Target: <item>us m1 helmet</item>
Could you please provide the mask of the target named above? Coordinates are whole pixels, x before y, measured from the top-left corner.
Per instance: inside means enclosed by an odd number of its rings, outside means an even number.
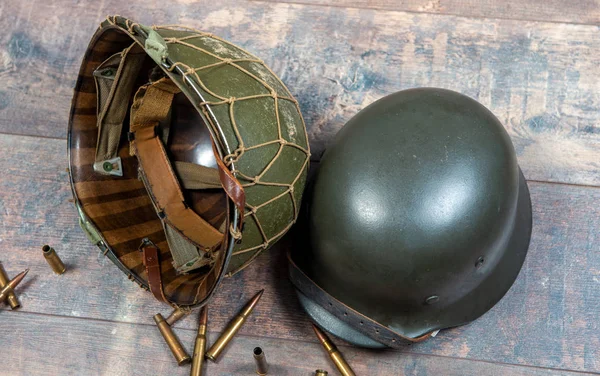
[[[307,228],[310,245],[290,254],[290,275],[303,307],[318,326],[351,343],[367,347],[397,347],[426,339],[438,330],[464,324],[476,319],[496,304],[509,289],[520,271],[528,249],[532,228],[531,205],[528,187],[518,164],[511,140],[499,120],[480,103],[456,92],[432,88],[419,88],[402,91],[382,98],[361,111],[340,130],[333,144],[325,153],[307,194]]]
[[[206,303],[223,277],[241,270],[286,233],[296,220],[305,183],[310,153],[305,127],[297,102],[279,78],[258,58],[238,47],[211,34],[184,27],[147,27],[120,16],[112,16],[103,22],[93,37],[84,58],[75,89],[70,118],[68,143],[71,187],[82,227],[92,242],[133,280],[152,292],[157,298],[174,306],[198,306]]]

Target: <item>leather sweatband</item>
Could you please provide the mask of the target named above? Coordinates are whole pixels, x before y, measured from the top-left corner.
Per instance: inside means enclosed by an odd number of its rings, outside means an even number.
[[[140,247],[143,254],[143,263],[146,269],[147,273],[148,282],[150,290],[157,300],[169,303],[166,297],[165,297],[162,285],[160,264],[158,248],[154,245],[150,243],[143,243]]]
[[[379,323],[372,319],[354,310],[326,292],[313,281],[296,265],[291,256],[291,251],[288,251],[289,269],[290,279],[294,286],[311,300],[342,321],[357,331],[380,343],[393,348],[398,348],[418,342],[422,341],[430,337],[434,333],[431,332],[416,338],[412,338],[404,336]]]
[[[174,94],[158,85],[164,83],[160,81],[147,87],[146,92],[135,112],[131,126],[131,131],[134,135],[131,144],[139,163],[146,185],[149,194],[153,200],[162,219],[195,244],[206,249],[214,250],[221,244],[224,238],[224,234],[220,232],[200,216],[191,208],[186,205],[181,187],[161,140],[156,131],[160,118],[164,116],[170,107]]]

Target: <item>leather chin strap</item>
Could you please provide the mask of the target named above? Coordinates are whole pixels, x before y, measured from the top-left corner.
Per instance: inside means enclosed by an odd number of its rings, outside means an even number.
[[[143,263],[146,269],[147,273],[148,282],[150,290],[157,300],[170,304],[170,303],[164,294],[161,276],[159,253],[158,248],[153,243],[146,239],[145,238],[140,246],[140,251],[142,251]]]
[[[357,331],[380,343],[393,348],[398,348],[418,342],[420,342],[430,337],[434,333],[431,332],[416,338],[412,338],[404,336],[360,313],[354,310],[329,294],[320,287],[305,274],[296,264],[292,258],[291,251],[288,251],[288,258],[290,267],[289,272],[291,281],[296,288],[310,299],[340,320],[347,324]]]

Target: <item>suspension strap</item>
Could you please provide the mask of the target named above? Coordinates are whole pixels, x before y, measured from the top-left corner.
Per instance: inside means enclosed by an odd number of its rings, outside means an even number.
[[[121,160],[118,155],[118,151],[123,125],[129,106],[129,102],[137,76],[144,62],[146,55],[141,47],[134,43],[123,51],[112,56],[101,64],[93,73],[95,81],[98,101],[97,105],[98,111],[97,123],[98,133],[95,156],[94,170],[100,174],[123,176]]]
[[[142,179],[154,203],[159,215],[166,225],[169,225],[183,236],[199,247],[207,251],[215,250],[223,241],[224,235],[196,213],[186,204],[182,189],[159,136],[158,125],[168,117],[174,95],[181,91],[169,78],[164,78],[154,83],[142,86],[135,95],[134,101],[131,112],[130,137],[130,151],[135,154],[139,162]]]

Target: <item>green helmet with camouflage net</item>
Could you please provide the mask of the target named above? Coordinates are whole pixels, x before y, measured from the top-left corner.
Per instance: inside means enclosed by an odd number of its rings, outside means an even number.
[[[296,221],[304,188],[310,155],[306,130],[297,102],[277,76],[259,59],[233,44],[207,33],[184,27],[147,27],[120,16],[112,16],[102,23],[88,47],[75,89],[69,127],[69,156],[71,185],[82,227],[90,239],[133,280],[151,291],[158,299],[175,306],[199,306],[206,302],[223,276],[237,273],[284,235]]]

